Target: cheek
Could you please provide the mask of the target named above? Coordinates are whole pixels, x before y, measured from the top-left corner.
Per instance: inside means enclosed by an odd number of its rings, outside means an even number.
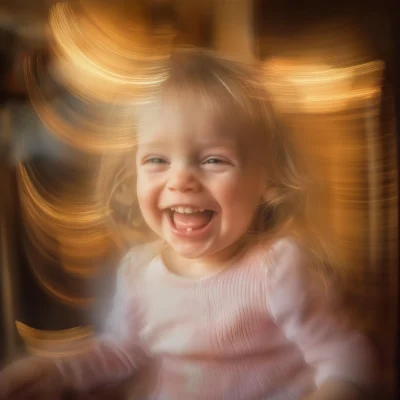
[[[158,224],[159,226],[158,216],[155,211],[156,210],[155,205],[151,191],[143,185],[139,185],[138,181],[137,197],[141,214],[148,227],[154,232],[158,232]]]
[[[242,217],[245,219],[252,218],[260,202],[261,196],[260,184],[253,179],[249,178],[228,182],[224,185],[220,185],[216,190],[218,190],[219,196],[218,196],[222,206],[228,211],[238,217]]]
[[[148,180],[138,177],[137,184],[137,195],[138,201],[143,213],[147,212],[153,207],[156,200],[156,194],[153,185],[150,184]]]
[[[144,218],[148,224],[152,224],[151,221],[154,223],[158,220],[160,215],[159,205],[161,190],[160,185],[148,176],[144,175],[138,174],[137,183],[137,197],[138,201],[142,214]]]
[[[218,193],[218,197],[229,203],[233,203],[237,204],[241,202],[246,202],[253,203],[258,201],[261,195],[259,180],[256,181],[252,175],[244,175],[242,176],[235,176],[225,180],[221,181],[214,185],[214,192]],[[232,202],[232,199],[237,199],[238,201]]]
[[[146,195],[146,191],[147,192],[143,181],[138,175],[136,187],[136,192],[139,204],[142,208],[142,206],[145,201]]]

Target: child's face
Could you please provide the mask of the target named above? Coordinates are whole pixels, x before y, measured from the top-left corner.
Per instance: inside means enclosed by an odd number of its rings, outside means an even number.
[[[208,259],[223,253],[229,255],[229,248],[235,248],[237,243],[246,233],[251,223],[264,189],[261,164],[257,149],[257,144],[245,139],[244,135],[230,130],[218,129],[209,116],[200,110],[189,116],[181,106],[168,106],[168,110],[162,109],[143,125],[139,133],[139,142],[136,162],[138,171],[137,194],[143,217],[152,230],[165,240],[179,256],[192,259]]]

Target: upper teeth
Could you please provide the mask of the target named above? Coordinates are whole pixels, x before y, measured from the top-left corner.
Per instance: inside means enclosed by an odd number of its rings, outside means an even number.
[[[202,212],[206,210],[204,209],[198,209],[190,207],[171,207],[171,210],[180,213],[185,213],[189,214],[191,213]]]

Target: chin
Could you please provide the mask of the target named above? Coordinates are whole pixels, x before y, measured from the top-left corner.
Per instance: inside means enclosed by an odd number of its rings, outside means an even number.
[[[175,246],[171,245],[171,248],[180,256],[187,259],[193,260],[198,259],[204,257],[208,255],[206,252],[197,250],[195,249],[191,249],[183,248],[179,246]]]
[[[202,246],[198,246],[191,244],[179,244],[171,242],[169,242],[170,247],[181,257],[192,260],[199,259],[205,257],[207,257],[213,254],[209,249],[205,248]]]

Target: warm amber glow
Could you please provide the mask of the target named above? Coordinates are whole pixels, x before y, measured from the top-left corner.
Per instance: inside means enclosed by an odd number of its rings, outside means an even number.
[[[31,354],[41,356],[57,358],[61,356],[68,356],[75,355],[83,351],[90,343],[94,333],[90,327],[78,327],[66,330],[56,331],[45,331],[32,328],[18,321],[16,324],[18,332]]]
[[[342,111],[353,106],[357,102],[375,98],[380,95],[380,81],[384,67],[382,61],[375,61],[344,68],[334,68],[324,65],[310,65],[293,62],[286,60],[272,59],[264,64],[267,86],[277,104],[279,105],[283,112],[308,113],[329,113]]]
[[[52,47],[58,63],[58,72],[63,81],[72,91],[91,99],[107,101],[114,101],[116,97],[132,99],[133,96],[139,99],[147,98],[160,82],[165,79],[167,72],[164,62],[169,55],[173,33],[169,31],[159,32],[155,35],[149,34],[137,19],[127,25],[119,21],[110,25],[108,16],[99,12],[98,7],[85,7],[81,9],[66,2],[60,2],[51,9],[49,28],[52,39]]]

